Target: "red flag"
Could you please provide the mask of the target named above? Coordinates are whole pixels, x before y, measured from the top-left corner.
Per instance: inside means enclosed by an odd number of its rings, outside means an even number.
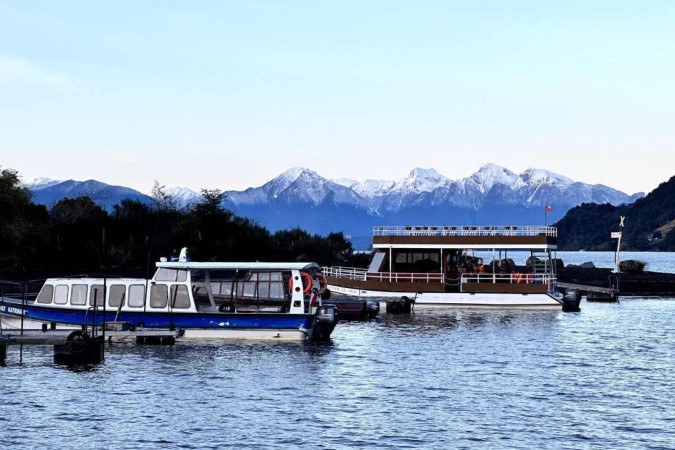
[[[551,205],[548,205],[548,203],[545,207],[545,212],[548,213],[552,211],[552,209]]]

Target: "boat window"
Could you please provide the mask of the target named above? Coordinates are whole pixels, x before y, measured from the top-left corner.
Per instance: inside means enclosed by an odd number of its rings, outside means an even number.
[[[86,305],[87,294],[87,290],[88,286],[85,284],[74,284],[71,289],[71,293],[70,304],[73,305]]]
[[[181,270],[165,268],[159,268],[155,275],[155,281],[172,281],[185,282],[187,279],[187,270]]]
[[[110,286],[108,302],[108,306],[117,308],[121,305],[123,305],[126,292],[126,286],[122,284],[114,284]]]
[[[270,286],[268,282],[260,282],[258,286],[258,294],[259,298],[269,298],[269,296]]]
[[[220,283],[220,295],[223,296],[231,296],[233,292],[233,282],[231,281],[224,281]]]
[[[270,283],[270,288],[269,297],[272,299],[283,299],[285,298],[284,289],[284,284],[280,281],[276,282],[274,282]]]
[[[57,285],[55,290],[54,301],[55,304],[63,305],[67,303],[68,297],[68,289],[69,291],[68,285]]]
[[[171,300],[172,308],[181,309],[185,309],[190,307],[190,300],[188,292],[187,286],[183,285],[172,285],[171,288]]]
[[[45,284],[43,287],[36,300],[37,303],[48,304],[52,302],[54,291],[54,287],[53,285]]]
[[[128,306],[130,307],[139,308],[144,306],[145,302],[145,285],[141,284],[135,284],[129,286],[129,293]]]
[[[168,303],[168,286],[163,284],[155,284],[151,286],[150,307],[153,308],[165,308]]]
[[[243,282],[237,282],[237,297],[247,297],[252,298],[256,297],[256,287],[257,281],[247,281]]]
[[[440,252],[427,252],[421,251],[413,252],[407,251],[396,253],[394,260],[395,266],[393,271],[402,272],[431,272],[440,270]]]
[[[89,301],[89,306],[104,306],[103,300],[104,294],[104,286],[101,284],[91,285]]]
[[[211,289],[211,293],[214,295],[218,295],[220,294],[221,284],[220,282],[212,282],[210,283]]]
[[[376,252],[374,255],[370,265],[368,269],[368,272],[379,272],[383,265],[383,263],[385,259],[386,253],[382,252]]]

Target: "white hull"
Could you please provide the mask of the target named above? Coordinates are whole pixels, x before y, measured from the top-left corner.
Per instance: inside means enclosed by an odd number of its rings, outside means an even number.
[[[256,330],[252,329],[238,330],[212,329],[186,329],[183,339],[223,339],[265,341],[304,341],[308,339],[308,334],[299,330]]]
[[[230,329],[186,329],[181,339],[223,339],[246,340],[297,341],[306,341],[311,334],[311,330],[304,331],[296,329],[282,330]],[[0,322],[3,330],[21,330],[21,321],[20,317],[4,314],[0,314]],[[24,330],[41,330],[42,326],[45,322],[24,318],[23,326]],[[75,330],[82,328],[75,325],[69,325],[57,323],[55,330]]]
[[[407,297],[415,300],[415,308],[459,307],[464,308],[522,308],[527,309],[560,308],[562,303],[553,296],[548,294],[478,293],[474,294],[466,293],[446,293],[432,292],[422,293],[363,290],[332,285],[327,286],[332,293],[365,298],[396,298]]]
[[[0,319],[1,329],[8,330],[21,330],[21,318],[17,316],[0,313]],[[49,324],[49,323],[26,318],[24,318],[23,325],[23,330],[41,330],[43,324]],[[63,330],[70,330],[81,329],[81,327],[76,325],[68,325],[58,323],[60,324],[56,324],[56,329]]]

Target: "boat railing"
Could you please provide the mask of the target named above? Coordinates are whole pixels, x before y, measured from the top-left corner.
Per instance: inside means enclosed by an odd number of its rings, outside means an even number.
[[[377,226],[373,228],[373,236],[514,236],[527,237],[538,236],[557,237],[557,228],[550,226],[520,226],[506,225],[504,226]]]
[[[366,278],[367,270],[353,267],[331,266],[333,267],[323,267],[322,272],[325,276],[337,278],[343,278],[357,280],[365,280]]]
[[[555,278],[547,274],[518,273],[502,274],[480,273],[468,273],[460,275],[460,284],[473,283],[493,283],[516,284],[543,284],[548,285],[555,284]]]
[[[366,275],[366,280],[371,281],[403,282],[416,283],[445,283],[445,278],[442,273],[415,273],[393,272],[368,272]]]
[[[324,267],[322,270],[323,274],[329,277],[367,281],[405,282],[442,283],[445,281],[443,273],[418,273],[396,272],[369,272],[365,269],[349,267]]]

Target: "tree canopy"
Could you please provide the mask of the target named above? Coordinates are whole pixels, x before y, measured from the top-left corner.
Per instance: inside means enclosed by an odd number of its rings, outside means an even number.
[[[153,190],[154,204],[149,205],[133,200],[124,200],[107,212],[87,197],[65,198],[55,203],[50,209],[32,204],[29,191],[21,185],[18,173],[6,168],[0,172],[0,269],[5,274],[37,273],[44,275],[64,275],[84,273],[116,273],[134,275],[150,275],[158,258],[176,253],[183,247],[187,247],[194,261],[313,261],[323,264],[343,264],[352,254],[351,245],[341,233],[332,233],[327,236],[312,235],[298,228],[271,233],[254,221],[234,214],[222,206],[224,195],[220,190],[202,190],[202,198],[189,209],[181,210],[163,186],[156,181]]]

